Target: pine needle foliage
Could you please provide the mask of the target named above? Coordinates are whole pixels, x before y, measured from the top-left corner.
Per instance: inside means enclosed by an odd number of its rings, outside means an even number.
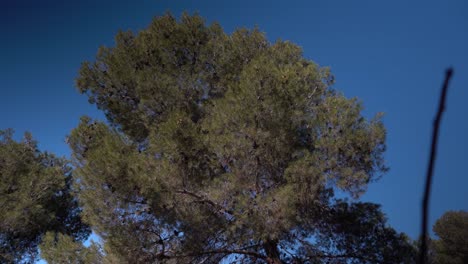
[[[369,120],[361,115],[362,105],[359,100],[347,98],[332,88],[334,78],[329,69],[304,58],[301,48],[287,41],[269,42],[259,29],[239,29],[230,34],[225,33],[218,23],[207,25],[200,16],[183,14],[179,20],[169,14],[153,19],[149,27],[137,33],[118,32],[114,47],[100,47],[95,61],[82,64],[76,83],[80,92],[107,115],[108,124],[84,117],[69,138],[75,167],[76,184],[84,218],[103,239],[106,254],[122,263],[218,263],[224,261],[235,263],[407,263],[412,251],[406,237],[387,227],[385,218],[377,205],[337,199],[333,195],[337,190],[348,193],[354,200],[364,193],[369,183],[381,176],[386,170],[383,157],[386,133],[379,114]]]

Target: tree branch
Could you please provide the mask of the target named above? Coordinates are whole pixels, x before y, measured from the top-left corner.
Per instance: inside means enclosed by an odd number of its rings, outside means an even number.
[[[197,199],[199,199],[195,201],[198,202],[205,203],[209,204],[215,208],[219,211],[223,213],[229,213],[227,214],[233,215],[233,213],[231,210],[227,209],[223,206],[210,200],[207,198],[199,194],[197,194],[193,192],[188,191],[185,189],[182,190],[179,190],[175,191],[176,193],[188,195]]]
[[[332,255],[322,254],[310,256],[308,256],[304,259],[301,260],[304,261],[308,261],[313,260],[318,258],[319,259],[357,259],[365,261],[372,263],[382,263],[377,260],[373,258],[370,258],[362,256],[357,255],[352,253],[347,253],[349,254],[342,254]]]
[[[436,156],[436,150],[438,141],[438,137],[442,115],[445,109],[446,96],[450,79],[453,73],[453,68],[446,69],[445,81],[444,81],[440,97],[439,105],[433,125],[433,130],[432,137],[431,148],[428,166],[427,171],[424,195],[422,203],[422,221],[421,238],[419,262],[421,264],[427,263],[427,241],[428,237],[427,233],[429,202],[432,182],[433,176],[434,164]]]
[[[238,254],[251,256],[257,258],[266,260],[268,258],[267,257],[259,253],[253,251],[249,251],[241,249],[216,249],[218,250],[206,251],[182,255],[179,255],[165,256],[165,258],[176,258],[193,257],[197,257],[205,255],[220,254],[229,254],[227,255],[234,254]]]

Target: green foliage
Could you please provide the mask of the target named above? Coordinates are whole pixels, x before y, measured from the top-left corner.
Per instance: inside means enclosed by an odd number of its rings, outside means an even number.
[[[48,153],[39,151],[36,143],[32,138],[31,134],[27,133],[21,142],[13,141],[13,130],[0,131],[0,206],[2,210],[0,217],[0,262],[9,263],[22,261],[27,262],[33,261],[37,253],[37,247],[43,234],[48,231],[60,232],[69,235],[78,240],[87,236],[89,232],[88,226],[81,224],[76,200],[71,195],[70,185],[71,181],[70,168],[65,160]]]
[[[468,263],[468,212],[464,211],[448,211],[439,219],[437,221],[433,228],[434,232],[440,239],[432,241],[431,245],[434,256],[434,263],[439,264],[457,264]]]
[[[103,239],[105,254],[123,263],[180,263],[199,262],[216,263],[224,259],[245,263],[285,263],[407,263],[413,252],[406,238],[385,225],[385,219],[377,206],[370,204],[352,203],[334,199],[334,190],[341,189],[357,199],[366,189],[368,184],[386,171],[382,154],[385,149],[385,130],[379,116],[369,121],[361,115],[362,105],[357,99],[348,99],[331,88],[333,77],[329,70],[303,58],[301,49],[292,43],[281,41],[271,44],[259,30],[239,29],[228,36],[218,24],[206,25],[201,17],[184,14],[179,22],[169,14],[154,19],[148,28],[138,33],[120,32],[116,37],[116,46],[100,48],[95,62],[83,62],[77,81],[79,91],[106,113],[110,126],[84,117],[69,138],[76,169],[76,184],[84,218]]]
[[[82,243],[77,241],[71,237],[60,233],[49,233],[44,236],[40,247],[41,251],[41,258],[50,264],[61,263],[84,264],[102,263],[102,254],[98,245],[93,242],[89,247],[85,247]]]

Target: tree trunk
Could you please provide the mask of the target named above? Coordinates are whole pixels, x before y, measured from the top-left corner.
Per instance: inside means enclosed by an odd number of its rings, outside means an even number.
[[[267,263],[270,264],[283,264],[283,262],[280,257],[280,253],[277,246],[278,242],[277,240],[268,240],[264,243],[263,247],[267,256]]]

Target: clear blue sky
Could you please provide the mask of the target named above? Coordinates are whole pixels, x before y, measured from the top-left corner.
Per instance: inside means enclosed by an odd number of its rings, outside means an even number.
[[[217,21],[230,33],[237,27],[259,27],[271,41],[278,39],[289,40],[303,47],[305,56],[324,66],[330,66],[336,77],[336,88],[349,97],[358,97],[364,102],[366,117],[380,111],[386,113],[384,121],[388,131],[386,160],[391,169],[379,182],[372,184],[362,199],[382,204],[391,225],[415,238],[419,235],[420,203],[434,113],[445,68],[450,65],[456,69],[448,96],[448,107],[442,126],[431,206],[431,224],[447,210],[468,210],[468,133],[468,2],[464,1],[318,1],[201,1],[148,0],[124,1],[34,1],[17,0],[0,2],[1,35],[0,48],[0,128],[14,127],[19,136],[26,130],[31,131],[40,144],[41,149],[68,156],[70,152],[64,141],[65,137],[78,122],[80,116],[84,114],[103,119],[103,115],[87,102],[86,98],[78,94],[73,85],[81,61],[92,59],[101,44],[112,45],[114,36],[119,29],[137,30],[146,27],[154,16],[161,15],[167,10],[178,16],[183,10],[197,11],[210,22]]]

